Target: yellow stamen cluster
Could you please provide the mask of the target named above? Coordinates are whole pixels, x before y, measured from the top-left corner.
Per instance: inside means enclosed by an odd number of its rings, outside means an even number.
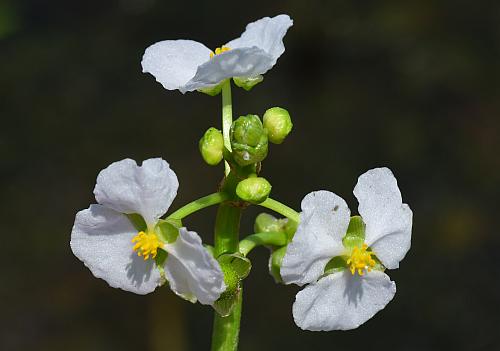
[[[156,257],[158,248],[162,248],[164,244],[159,240],[157,235],[153,232],[144,233],[144,231],[141,231],[132,239],[132,243],[136,243],[132,250],[137,251],[138,256],[143,256],[144,260],[147,260],[150,256],[154,259]]]
[[[212,58],[216,55],[218,55],[224,52],[226,52],[230,50],[230,48],[225,46],[220,47],[219,49],[219,47],[215,49],[215,53],[213,52],[210,53],[210,58]]]
[[[361,249],[356,246],[353,250],[350,257],[347,261],[347,264],[350,265],[350,270],[353,276],[356,270],[361,277],[364,273],[363,270],[370,272],[377,262],[372,258],[373,252],[367,251],[368,245],[364,243]]]

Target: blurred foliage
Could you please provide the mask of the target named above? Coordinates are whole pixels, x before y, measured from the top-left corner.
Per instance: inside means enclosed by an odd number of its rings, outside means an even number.
[[[114,161],[127,157],[141,160],[158,155],[167,159],[179,176],[181,186],[174,207],[215,190],[223,170],[206,167],[198,154],[197,142],[208,126],[219,126],[219,99],[195,93],[166,92],[152,77],[141,73],[140,59],[145,47],[161,39],[191,38],[214,48],[239,35],[248,21],[284,12],[296,21],[285,38],[286,52],[261,84],[248,93],[240,89],[233,91],[236,116],[251,113],[262,115],[266,109],[279,104],[292,114],[294,131],[282,146],[272,146],[262,174],[273,183],[273,196],[298,209],[302,197],[309,191],[328,188],[346,199],[353,210],[357,207],[351,192],[358,175],[375,166],[389,166],[396,175],[405,200],[414,210],[413,247],[399,270],[388,272],[399,288],[395,298],[385,310],[356,331],[317,333],[303,332],[294,325],[290,308],[298,287],[276,286],[267,272],[268,251],[260,249],[251,254],[253,269],[246,283],[240,350],[307,350],[329,348],[337,350],[365,349],[428,350],[493,350],[500,319],[496,309],[500,302],[500,271],[496,263],[499,240],[497,225],[500,175],[499,139],[500,121],[500,4],[488,1],[425,0],[397,1],[253,1],[244,7],[237,1],[201,2],[162,2],[153,0],[87,1],[0,1],[0,85],[2,126],[0,136],[2,223],[9,224],[3,240],[0,333],[0,350],[135,350],[206,350],[211,336],[211,309],[179,300],[166,288],[144,298],[106,287],[106,283],[95,278],[72,254],[68,244],[75,213],[93,201],[92,191],[98,171]],[[211,243],[214,209],[192,217],[187,223]],[[256,210],[248,210],[241,231],[250,233]]]

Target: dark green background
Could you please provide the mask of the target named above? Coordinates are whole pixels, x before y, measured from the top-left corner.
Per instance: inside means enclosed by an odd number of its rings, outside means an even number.
[[[272,196],[297,209],[303,196],[312,190],[329,189],[344,197],[354,211],[357,205],[351,192],[358,176],[370,168],[387,165],[395,173],[404,199],[414,211],[413,246],[399,270],[388,272],[399,288],[394,300],[370,321],[355,331],[321,333],[303,332],[292,323],[291,307],[297,287],[275,285],[267,272],[267,250],[260,249],[251,254],[254,267],[246,283],[240,350],[492,350],[498,347],[500,288],[498,224],[500,95],[500,5],[487,1],[301,1],[194,1],[172,2],[127,0],[115,1],[5,1],[0,2],[1,223],[0,350],[207,350],[210,340],[212,311],[208,307],[181,301],[166,288],[144,297],[109,288],[105,282],[94,278],[70,251],[69,240],[75,213],[94,201],[92,193],[97,173],[112,162],[127,157],[139,160],[157,156],[165,157],[177,174],[181,184],[174,208],[215,190],[223,169],[204,166],[197,149],[197,140],[209,126],[220,126],[220,100],[197,93],[182,94],[165,90],[149,75],[141,74],[140,57],[147,46],[159,40],[181,38],[199,40],[212,49],[240,35],[248,21],[287,12],[296,22],[285,37],[286,53],[251,93],[233,89],[235,115],[263,112],[273,105],[289,109],[296,127],[282,146],[272,146],[262,172],[273,184]],[[187,224],[210,243],[214,209],[193,216]],[[255,210],[248,210],[241,230],[250,233]]]

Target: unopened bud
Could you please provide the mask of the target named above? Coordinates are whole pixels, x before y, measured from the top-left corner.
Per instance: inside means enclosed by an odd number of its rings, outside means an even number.
[[[217,165],[222,160],[223,156],[223,151],[224,145],[222,132],[212,127],[207,130],[199,142],[199,149],[202,156],[205,162],[210,165]]]
[[[230,133],[231,139],[231,145],[233,152],[233,156],[236,162],[241,166],[245,166],[260,162],[267,156],[268,144],[267,133],[257,115],[247,115],[239,117],[232,125]]]
[[[278,107],[274,107],[267,110],[263,116],[264,126],[267,129],[269,141],[275,144],[281,144],[289,133],[291,132],[293,125],[288,111],[282,108]]]
[[[261,203],[266,200],[270,192],[272,187],[270,183],[264,178],[260,177],[251,177],[239,182],[236,188],[236,193],[238,197],[245,201],[255,204]]]

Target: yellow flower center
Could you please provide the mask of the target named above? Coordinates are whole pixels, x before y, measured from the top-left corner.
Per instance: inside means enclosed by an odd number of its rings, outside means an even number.
[[[132,243],[136,243],[132,250],[137,251],[137,256],[143,256],[144,260],[147,260],[150,256],[154,259],[156,257],[158,248],[161,248],[165,245],[158,238],[155,232],[147,232],[141,231],[132,239]]]
[[[229,47],[223,46],[215,49],[215,53],[213,52],[210,53],[210,58],[212,58],[216,55],[218,55],[224,52],[231,50]]]
[[[364,274],[363,270],[370,272],[377,262],[372,258],[373,252],[367,251],[368,245],[364,243],[361,249],[356,246],[353,250],[350,257],[347,261],[347,264],[350,266],[350,270],[353,276],[357,271],[360,276]]]

